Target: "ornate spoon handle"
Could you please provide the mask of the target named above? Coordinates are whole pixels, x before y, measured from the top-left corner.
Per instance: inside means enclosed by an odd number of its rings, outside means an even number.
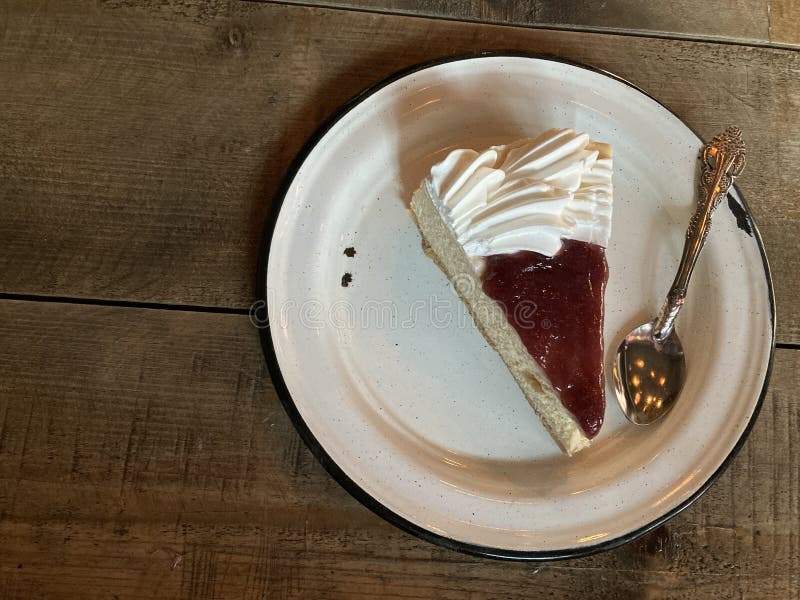
[[[659,342],[666,340],[673,331],[675,322],[684,302],[690,278],[711,226],[711,216],[720,202],[727,194],[736,177],[742,172],[745,164],[745,145],[742,140],[740,128],[731,127],[715,137],[703,148],[699,200],[686,232],[686,238],[678,271],[659,314],[655,321],[653,337]]]

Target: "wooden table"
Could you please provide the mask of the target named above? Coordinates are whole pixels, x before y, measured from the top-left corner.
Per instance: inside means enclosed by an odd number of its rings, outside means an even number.
[[[472,598],[581,597],[594,598],[800,598],[800,400],[800,297],[797,167],[800,160],[800,10],[795,0],[750,0],[660,3],[524,1],[369,0],[262,3],[231,0],[6,0],[0,4],[0,598]],[[554,53],[613,71],[649,91],[705,137],[734,122],[744,128],[751,152],[743,188],[762,230],[774,272],[778,309],[778,347],[770,390],[752,436],[726,473],[695,505],[652,535],[614,551],[579,560],[535,565],[488,561],[441,549],[402,533],[359,505],[328,476],[300,441],[275,396],[247,310],[253,297],[257,238],[279,178],[304,140],[334,108],[362,88],[398,69],[433,57],[494,48]]]

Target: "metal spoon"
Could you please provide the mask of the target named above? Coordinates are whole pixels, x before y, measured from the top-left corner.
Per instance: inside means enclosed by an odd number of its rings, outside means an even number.
[[[619,404],[627,418],[633,423],[642,425],[652,423],[668,413],[674,405],[685,381],[686,373],[685,357],[680,340],[674,328],[676,319],[683,305],[692,272],[710,229],[712,213],[727,193],[734,180],[743,170],[745,163],[745,148],[739,128],[728,128],[703,148],[699,200],[686,232],[686,239],[678,270],[663,306],[655,319],[636,328],[625,337],[618,348],[613,368],[614,387]]]

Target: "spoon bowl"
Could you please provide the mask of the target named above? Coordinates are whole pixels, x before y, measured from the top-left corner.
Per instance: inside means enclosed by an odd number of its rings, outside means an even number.
[[[625,336],[615,357],[613,368],[613,380],[617,398],[620,406],[628,419],[635,424],[644,425],[651,423],[669,412],[674,405],[683,386],[686,373],[686,361],[680,340],[673,329],[664,341],[659,342],[654,337],[655,323],[649,322],[638,327]]]

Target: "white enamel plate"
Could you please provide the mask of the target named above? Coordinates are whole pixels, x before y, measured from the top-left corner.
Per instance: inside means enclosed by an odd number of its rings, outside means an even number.
[[[425,255],[406,205],[428,169],[452,148],[483,148],[557,127],[570,127],[613,145],[615,194],[605,321],[606,372],[620,336],[656,313],[676,269],[695,196],[700,139],[671,112],[641,91],[607,73],[553,59],[491,54],[432,63],[397,75],[358,96],[332,118],[306,146],[287,175],[265,231],[258,292],[268,305],[268,326],[262,329],[263,346],[277,390],[302,436],[333,476],[362,502],[388,520],[420,537],[458,550],[498,557],[544,559],[578,556],[618,545],[655,527],[697,498],[738,450],[754,420],[769,376],[774,338],[774,314],[770,278],[759,235],[744,201],[736,194],[717,209],[710,238],[701,257],[678,326],[687,356],[688,379],[677,407],[660,424],[642,429],[625,421],[608,383],[605,425],[591,447],[572,459],[563,456],[537,419],[499,357],[486,344],[443,274]]]

